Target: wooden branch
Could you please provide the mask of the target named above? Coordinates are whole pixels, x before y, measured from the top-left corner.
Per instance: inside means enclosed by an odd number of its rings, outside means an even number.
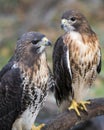
[[[91,102],[91,104],[89,105],[87,105],[88,113],[86,112],[81,111],[80,114],[81,112],[81,117],[78,117],[75,112],[76,111],[70,110],[72,111],[68,111],[68,110],[63,113],[62,113],[59,115],[54,119],[53,119],[46,124],[41,130],[66,130],[71,128],[77,124],[81,122],[85,122],[83,121],[88,120],[92,118],[92,117],[101,116],[99,115],[104,115],[104,98],[100,98],[98,99],[94,99],[90,100]]]

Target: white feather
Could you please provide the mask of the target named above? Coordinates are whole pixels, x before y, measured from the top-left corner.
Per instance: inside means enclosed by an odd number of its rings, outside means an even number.
[[[42,93],[41,89],[38,89],[36,86],[35,89],[36,91],[34,92],[38,94],[36,95],[38,95],[36,100],[35,101],[35,105],[37,106],[36,110],[35,108],[32,104],[28,106],[28,107],[23,113],[20,117],[21,118],[19,118],[15,121],[13,125],[12,130],[21,130],[18,128],[21,128],[23,130],[31,130],[32,125],[33,125],[38,114],[40,110],[41,106],[45,99],[42,99],[44,100],[40,103],[39,103]]]
[[[67,61],[69,72],[72,79],[71,67],[70,66],[69,54],[69,50],[67,50]]]
[[[14,69],[18,68],[18,64],[16,63],[14,64],[13,64],[12,68]]]

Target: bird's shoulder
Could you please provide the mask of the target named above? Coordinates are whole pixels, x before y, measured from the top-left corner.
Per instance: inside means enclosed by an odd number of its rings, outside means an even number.
[[[66,52],[67,47],[64,43],[63,35],[59,37],[56,41],[54,45],[53,54],[53,59],[58,58],[56,57],[60,57],[61,59],[61,57],[64,53],[65,52]]]
[[[20,70],[17,66],[17,68],[14,67],[14,64],[10,63],[6,66],[5,67],[5,73],[3,73],[0,80],[1,80],[0,83],[0,89],[7,87],[10,88],[17,86],[21,86],[20,85],[22,81]]]
[[[10,70],[13,65],[14,59],[13,55],[8,62],[0,71],[0,81],[3,76],[4,75]]]

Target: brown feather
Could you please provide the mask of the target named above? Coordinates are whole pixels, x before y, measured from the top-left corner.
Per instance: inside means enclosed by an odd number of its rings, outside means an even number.
[[[81,94],[80,94],[81,92],[78,93],[77,91],[83,91],[81,90],[85,88],[80,88],[82,82],[84,83],[83,87],[87,87],[88,86],[90,87],[95,79],[97,74],[96,70],[97,66],[97,62],[98,63],[100,58],[99,55],[99,51],[100,51],[99,47],[99,43],[95,33],[90,35],[82,34],[75,32],[77,33],[70,34],[72,33],[66,33],[63,37],[64,44],[67,45],[67,46],[69,50],[69,56],[70,64],[72,72],[72,77],[73,77],[72,81],[74,90],[74,97],[77,101],[82,100],[79,98],[82,98]],[[79,87],[76,88],[76,82]]]

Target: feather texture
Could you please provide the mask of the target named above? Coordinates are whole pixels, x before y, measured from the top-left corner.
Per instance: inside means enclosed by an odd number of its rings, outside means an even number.
[[[39,112],[42,107],[48,93],[48,91],[50,87],[51,79],[53,78],[50,78],[51,72],[47,63],[46,55],[45,50],[45,44],[44,47],[40,53],[39,48],[41,51],[41,46],[43,37],[45,37],[45,36],[39,33],[34,32],[30,32],[25,34],[17,41],[17,46],[15,52],[15,53],[11,59],[9,60],[8,64],[4,66],[2,70],[0,72],[0,130],[18,130],[22,129],[27,130],[31,130],[31,128]],[[34,43],[30,42],[34,40],[38,40],[40,42],[38,46],[33,44]],[[50,42],[45,38],[47,41],[45,42]]]
[[[55,92],[56,101],[58,102],[59,106],[62,106],[62,103],[65,107],[67,106],[68,107],[72,99],[74,99],[78,102],[82,100],[85,95],[87,95],[87,91],[90,86],[91,86],[97,75],[97,72],[100,72],[101,66],[101,60],[100,49],[99,45],[98,40],[95,34],[93,33],[90,37],[85,35],[81,35],[81,34],[77,32],[71,31],[70,33],[66,33],[56,41],[54,48],[53,57],[53,70],[55,78],[56,83]],[[65,106],[65,102],[68,104],[68,105],[66,105]]]

